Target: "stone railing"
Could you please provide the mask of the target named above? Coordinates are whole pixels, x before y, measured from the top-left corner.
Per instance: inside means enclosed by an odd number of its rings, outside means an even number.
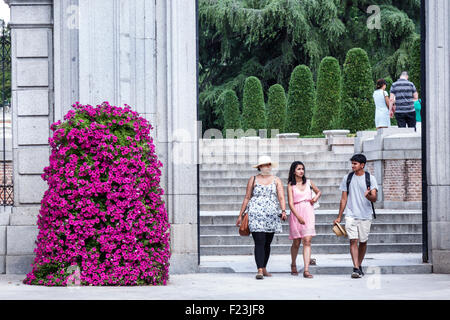
[[[405,128],[392,127],[381,129],[377,131],[368,131],[358,132],[355,141],[355,153],[362,153],[366,156],[368,161],[367,166],[368,171],[375,176],[379,186],[378,201],[378,207],[394,209],[420,209],[422,198],[422,162],[421,139],[420,132],[416,132],[411,128]]]

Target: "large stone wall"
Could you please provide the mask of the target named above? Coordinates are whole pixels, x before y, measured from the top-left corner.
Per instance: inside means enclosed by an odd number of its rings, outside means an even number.
[[[34,242],[37,235],[36,220],[41,200],[47,184],[40,177],[44,167],[48,164],[49,150],[48,141],[50,123],[53,117],[53,36],[52,1],[41,0],[33,2],[32,8],[27,1],[9,1],[11,12],[10,25],[11,29],[12,93],[12,139],[14,183],[14,207],[8,212],[3,212],[6,232],[4,239],[5,245],[5,273],[23,273],[29,270],[29,266],[33,259]]]
[[[0,272],[25,273],[30,270],[37,231],[36,223],[41,199],[47,186],[40,176],[48,163],[50,124],[61,119],[75,101],[94,105],[106,101],[116,105],[128,104],[150,121],[154,128],[152,132],[157,154],[163,164],[161,182],[171,227],[171,273],[195,272],[198,267],[197,218],[198,214],[197,191],[197,159],[196,14],[195,2],[180,0],[103,0],[99,1],[83,0],[54,1],[49,0],[8,0],[11,9],[12,57],[13,153],[14,167],[15,201],[13,209],[0,214]]]

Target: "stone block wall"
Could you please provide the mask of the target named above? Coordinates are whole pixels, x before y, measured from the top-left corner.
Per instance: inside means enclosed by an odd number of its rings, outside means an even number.
[[[377,207],[397,209],[420,209],[422,198],[422,170],[421,147],[421,136],[412,129],[404,128],[391,127],[386,129],[382,129],[375,133],[370,133],[358,132],[357,144],[355,142],[355,152],[361,152],[366,155],[368,162],[365,167],[376,179],[379,187]]]
[[[53,119],[53,41],[52,0],[23,1],[9,0],[11,19],[9,25],[11,29],[12,93],[12,147],[14,190],[14,206],[4,213],[6,234],[4,238],[5,244],[4,273],[24,273],[30,270],[30,266],[33,260],[37,228],[36,223],[41,199],[46,189],[46,184],[41,177],[44,167],[48,165],[49,151],[48,139],[50,134],[50,124]]]
[[[384,160],[384,175],[383,179],[384,191],[384,197],[385,201],[422,201],[422,161],[419,159],[404,159],[400,160]]]
[[[197,131],[196,7],[193,1],[142,0],[138,1],[110,0],[89,1],[73,0],[62,1],[44,0],[4,0],[9,4],[11,12],[12,98],[12,134],[14,189],[14,207],[0,213],[0,272],[23,274],[31,270],[37,231],[36,223],[41,201],[47,186],[40,176],[48,164],[50,149],[48,143],[51,123],[61,119],[75,101],[93,105],[107,101],[117,106],[129,105],[150,121],[154,129],[152,135],[159,160],[163,163],[161,185],[165,192],[163,197],[171,226],[171,273],[195,272],[198,268],[198,239],[197,150],[198,146]]]

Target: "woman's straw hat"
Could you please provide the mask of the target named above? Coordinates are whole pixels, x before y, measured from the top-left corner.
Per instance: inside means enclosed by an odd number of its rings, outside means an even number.
[[[343,227],[338,223],[336,223],[333,227],[333,231],[338,237],[343,236],[347,237],[347,234],[345,228]]]
[[[265,164],[271,164],[273,168],[274,167],[278,167],[278,163],[271,160],[270,156],[260,156],[257,164],[252,166],[253,168],[257,168],[258,167]]]

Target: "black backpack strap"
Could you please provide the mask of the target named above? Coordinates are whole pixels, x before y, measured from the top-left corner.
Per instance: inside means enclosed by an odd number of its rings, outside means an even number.
[[[353,170],[352,172],[348,174],[346,185],[347,189],[347,196],[349,193],[349,189],[350,183],[354,174]]]
[[[366,171],[365,173],[365,177],[366,185],[367,189],[370,189],[370,173]],[[371,202],[371,203],[373,214],[374,219],[376,219],[376,214],[374,209],[374,205],[372,201]]]

